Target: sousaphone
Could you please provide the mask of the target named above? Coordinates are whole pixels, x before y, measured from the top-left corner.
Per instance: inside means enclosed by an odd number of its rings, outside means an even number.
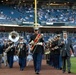
[[[19,33],[15,32],[17,31],[13,31],[11,32],[10,32],[8,37],[10,41],[11,40],[13,42],[17,42],[19,39]]]

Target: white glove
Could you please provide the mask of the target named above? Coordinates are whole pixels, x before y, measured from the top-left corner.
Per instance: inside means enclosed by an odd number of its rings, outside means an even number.
[[[4,52],[3,55],[6,56],[7,54],[8,53]]]

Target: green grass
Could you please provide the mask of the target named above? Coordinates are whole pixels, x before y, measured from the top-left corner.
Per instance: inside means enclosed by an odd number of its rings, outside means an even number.
[[[76,73],[76,57],[72,57],[71,60],[71,71],[72,73]]]

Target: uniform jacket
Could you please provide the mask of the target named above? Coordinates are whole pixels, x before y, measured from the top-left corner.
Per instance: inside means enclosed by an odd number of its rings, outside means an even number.
[[[11,47],[13,48],[9,49],[8,53],[7,51],[7,56],[13,56],[15,53],[15,47]],[[10,46],[11,46],[11,45],[10,44]]]
[[[26,45],[27,44],[23,43],[24,44],[22,48],[20,48],[19,57],[19,58],[26,57],[27,52]]]
[[[35,45],[35,46],[32,52],[37,53],[42,53],[43,54],[44,53],[44,49],[43,45]],[[33,39],[35,39],[37,35],[35,34],[30,37],[30,41],[34,40],[33,41],[35,40]],[[42,42],[43,43],[44,42],[43,38],[40,38],[38,42]]]
[[[74,53],[74,51],[72,45],[72,41],[71,40],[67,38],[67,43],[64,42],[64,44],[62,48],[61,49],[61,56],[67,56],[65,55],[70,56],[71,56],[70,49],[71,48]],[[63,41],[64,41],[64,39],[60,40]]]
[[[0,43],[0,54],[4,53],[3,52],[3,47]]]

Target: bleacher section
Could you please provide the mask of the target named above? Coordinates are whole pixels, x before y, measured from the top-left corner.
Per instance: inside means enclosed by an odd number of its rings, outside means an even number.
[[[50,9],[42,8],[38,8],[38,23],[42,25],[52,25],[50,26],[55,25],[53,26],[57,25],[55,26],[59,25],[60,22],[60,25],[64,25],[62,26],[67,25],[65,26],[72,25],[76,25],[76,9],[66,9],[68,8],[64,9]],[[16,24],[22,24],[20,25],[24,24],[28,24],[26,23],[33,24],[34,22],[34,8],[32,7],[25,7],[19,6],[21,7],[14,6],[4,5],[0,5],[0,23],[3,24],[3,23],[6,24],[4,23],[11,24],[9,23]]]

